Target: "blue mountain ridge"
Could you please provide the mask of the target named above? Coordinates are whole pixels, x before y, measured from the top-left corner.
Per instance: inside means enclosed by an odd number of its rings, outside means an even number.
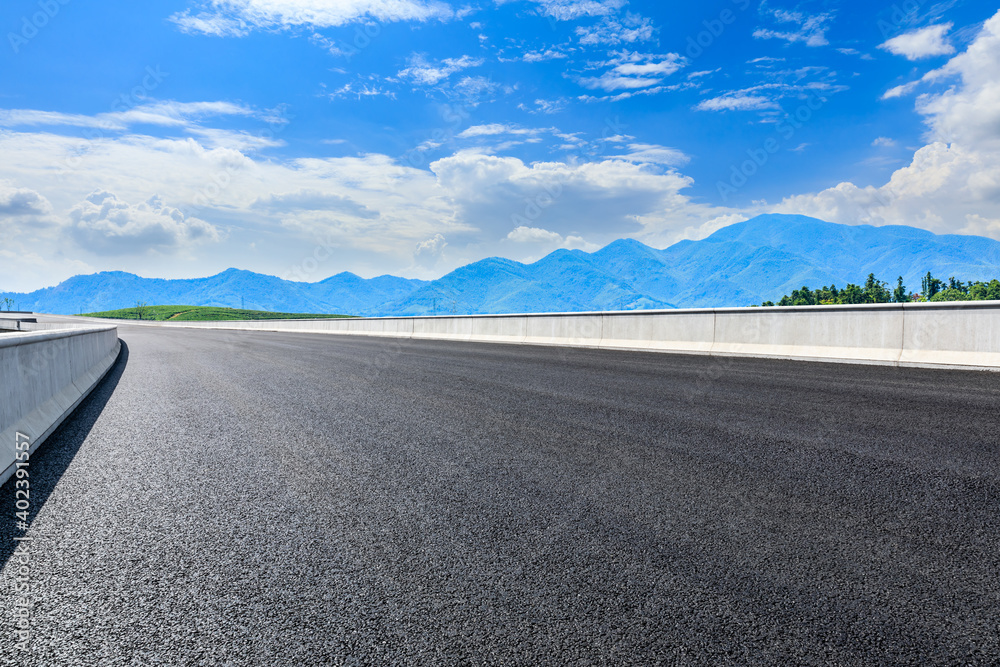
[[[149,279],[122,272],[107,272],[73,277],[56,286],[25,294],[7,293],[21,309],[68,314],[130,307],[137,303],[241,307],[271,311],[387,315],[552,312],[699,307],[744,306],[774,300],[799,287],[863,282],[870,272],[892,284],[900,274],[911,291],[919,290],[921,277],[929,270],[937,277],[955,276],[967,281],[1000,277],[1000,242],[978,236],[940,235],[908,226],[841,225],[798,215],[768,214],[726,227],[699,241],[682,241],[660,251],[633,239],[620,239],[595,252],[560,249],[529,265],[495,256],[463,266],[432,282],[385,275],[367,280],[346,271],[316,283],[295,282],[233,268],[211,277],[179,280]]]

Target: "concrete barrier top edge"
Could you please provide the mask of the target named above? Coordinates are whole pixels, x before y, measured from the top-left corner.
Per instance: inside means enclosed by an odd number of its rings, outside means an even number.
[[[513,313],[453,315],[412,315],[372,317],[297,319],[263,320],[234,320],[204,321],[197,324],[206,326],[210,324],[240,324],[260,322],[312,322],[341,321],[385,321],[425,319],[432,320],[462,319],[568,317],[593,316],[609,316],[622,317],[743,312],[747,313],[772,312],[833,312],[843,310],[886,310],[899,309],[901,304],[859,304],[857,305],[817,306],[697,308],[679,309],[657,309],[622,311],[589,311],[567,312]],[[140,324],[150,324],[183,327],[191,322],[177,322],[159,321],[157,322],[140,322]]]
[[[565,317],[592,316],[643,316],[721,313],[807,312],[870,311],[909,309],[955,310],[1000,308],[1000,301],[964,301],[893,303],[792,306],[766,306],[659,309],[616,311],[595,311],[475,314],[461,315],[408,315],[372,317],[316,318],[269,320],[228,320],[197,322],[203,326],[214,324],[237,324],[271,322],[301,322],[393,320],[436,319],[459,319]],[[190,325],[191,322],[110,320],[116,322],[153,325],[180,326]],[[109,322],[105,318],[97,322]]]
[[[10,332],[0,335],[0,348],[13,347],[21,345],[31,344],[92,333],[96,333],[118,329],[116,325],[80,328],[72,328],[32,332]]]
[[[1000,308],[1000,300],[981,300],[979,301],[953,301],[931,302],[915,302],[903,304],[905,309],[924,310],[968,310],[979,309]]]

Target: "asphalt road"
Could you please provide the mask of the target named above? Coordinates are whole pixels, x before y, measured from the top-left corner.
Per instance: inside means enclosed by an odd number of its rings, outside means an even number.
[[[127,350],[104,382],[32,459],[31,638],[27,654],[12,642],[12,587],[19,566],[11,556],[14,490],[3,487],[0,664],[37,665],[603,664],[786,665],[998,664],[1000,656],[1000,374],[461,343],[395,341],[315,335],[155,329],[121,326]]]

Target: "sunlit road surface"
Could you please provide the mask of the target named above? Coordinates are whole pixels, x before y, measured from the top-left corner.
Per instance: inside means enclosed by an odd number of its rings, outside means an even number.
[[[116,367],[67,423],[31,458],[30,637],[27,651],[14,649],[13,590],[21,565],[12,557],[14,487],[8,483],[0,494],[4,568],[0,581],[5,640],[0,643],[0,665],[612,664],[995,664],[1000,654],[1000,374],[569,349],[313,335],[185,330],[121,325],[126,351]]]

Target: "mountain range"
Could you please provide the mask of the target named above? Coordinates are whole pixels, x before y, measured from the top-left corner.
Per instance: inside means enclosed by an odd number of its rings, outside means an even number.
[[[684,240],[660,251],[633,239],[620,239],[595,252],[560,249],[529,265],[503,258],[489,258],[466,265],[432,282],[386,275],[366,280],[346,271],[315,283],[294,282],[233,268],[208,278],[169,280],[144,278],[120,271],[75,276],[58,285],[26,294],[0,293],[13,298],[21,310],[67,314],[131,307],[137,303],[239,307],[286,312],[338,313],[369,316],[396,315],[584,311],[694,307],[746,306],[776,299],[798,287],[863,283],[869,272],[892,284],[899,275],[911,291],[918,291],[921,277],[928,271],[941,278],[952,276],[965,280],[985,280],[1000,277],[1000,241],[970,235],[940,235],[908,226],[840,225],[798,215],[767,214],[726,227],[699,241]]]

